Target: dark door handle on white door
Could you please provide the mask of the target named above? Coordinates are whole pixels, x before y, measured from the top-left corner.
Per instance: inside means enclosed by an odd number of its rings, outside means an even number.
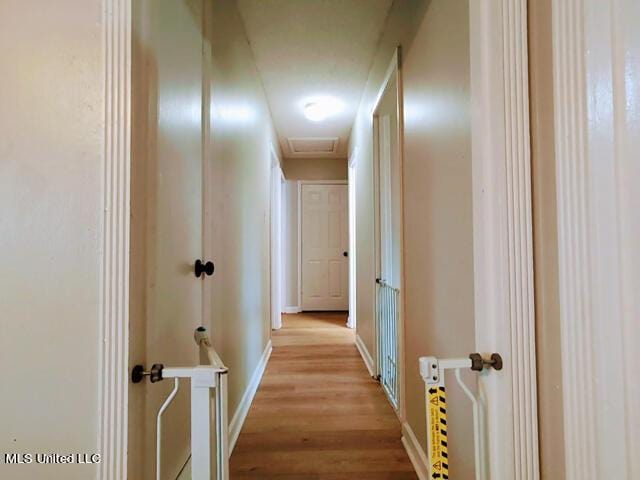
[[[214,273],[215,267],[212,261],[208,261],[204,263],[199,259],[195,261],[195,267],[194,269],[196,277],[200,278],[204,272],[207,276],[211,276]]]

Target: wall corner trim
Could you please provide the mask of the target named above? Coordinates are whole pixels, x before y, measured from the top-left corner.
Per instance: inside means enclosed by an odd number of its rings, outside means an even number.
[[[364,362],[366,367],[368,370],[371,377],[375,377],[375,371],[373,359],[366,346],[359,335],[356,333],[355,339],[355,343],[358,350]]]
[[[422,480],[429,480],[429,465],[428,460],[415,435],[415,434],[409,424],[406,421],[402,423],[402,442],[419,479]]]
[[[103,458],[97,469],[97,477],[101,480],[127,480],[128,420],[129,290],[130,175],[131,91],[131,0],[103,0],[103,61],[105,76],[105,109],[103,177],[103,215],[100,277],[99,334],[98,451]]]
[[[229,454],[231,455],[238,439],[240,433],[249,411],[251,405],[256,394],[272,352],[272,343],[269,339],[258,364],[255,369],[250,381],[232,418],[229,427]]]
[[[563,411],[566,479],[592,480],[602,478],[640,478],[640,390],[637,379],[637,359],[640,353],[640,342],[638,290],[640,286],[640,258],[637,247],[640,236],[640,223],[637,211],[640,200],[637,187],[640,128],[637,121],[638,111],[640,38],[637,26],[640,8],[638,1],[593,0],[565,0],[552,3],[552,28],[554,67],[554,96],[559,285],[563,394],[559,404]]]
[[[491,478],[539,479],[535,326],[533,279],[533,253],[528,89],[527,0],[478,0],[470,3],[471,63],[471,93],[475,306],[476,328],[476,348],[482,352],[500,352],[505,360],[505,370],[479,378],[480,388],[487,396],[487,437],[489,470]]]

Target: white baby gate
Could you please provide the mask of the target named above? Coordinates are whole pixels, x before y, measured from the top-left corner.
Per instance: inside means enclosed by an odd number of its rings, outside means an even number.
[[[427,437],[430,477],[436,480],[440,479],[445,480],[449,479],[449,470],[450,462],[448,449],[449,443],[445,375],[445,370],[455,370],[455,377],[460,387],[472,403],[473,409],[475,468],[475,480],[483,480],[487,479],[486,456],[484,441],[484,425],[483,410],[479,399],[463,381],[460,375],[462,369],[469,369],[480,372],[489,367],[498,370],[502,369],[502,359],[499,354],[493,353],[489,360],[483,359],[479,353],[473,353],[466,358],[439,359],[435,357],[419,357],[419,366],[426,388]]]
[[[139,383],[145,376],[149,376],[152,383],[168,378],[174,378],[174,387],[157,414],[156,425],[156,479],[161,480],[162,428],[162,416],[177,394],[180,378],[190,378],[191,387],[191,480],[229,480],[229,455],[227,393],[227,376],[228,370],[212,346],[205,328],[200,326],[195,332],[194,337],[200,351],[200,365],[189,367],[165,367],[160,364],[154,364],[150,371],[144,371],[143,365],[135,365],[132,374],[132,382]],[[212,416],[214,417],[215,429],[216,461],[215,476],[212,476],[211,447]],[[211,404],[212,392],[214,401],[214,412]]]
[[[378,343],[377,347],[378,353],[378,369],[379,379],[383,387],[394,407],[398,408],[398,343],[399,289],[395,288],[382,279],[377,279],[377,315]]]

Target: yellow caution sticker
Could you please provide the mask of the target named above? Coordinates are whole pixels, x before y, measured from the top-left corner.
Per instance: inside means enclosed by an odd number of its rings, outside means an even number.
[[[447,431],[446,395],[444,387],[439,386],[437,387],[428,387],[428,397],[429,427],[431,473],[432,479],[449,479]]]

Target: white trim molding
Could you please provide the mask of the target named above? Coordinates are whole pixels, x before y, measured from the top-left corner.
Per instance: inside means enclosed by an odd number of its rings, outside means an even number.
[[[355,344],[360,354],[371,377],[376,377],[376,372],[375,365],[372,357],[365,344],[361,338],[357,333],[355,339]]]
[[[499,372],[492,371],[480,376],[479,386],[486,408],[488,452],[482,452],[488,459],[487,478],[534,480],[539,479],[536,376],[530,157],[528,95],[527,0],[474,0],[470,6],[472,133],[475,308],[477,349],[485,355],[496,351],[503,356],[505,368]]]
[[[267,365],[272,352],[272,343],[269,339],[258,364],[255,369],[250,381],[232,418],[229,427],[229,453],[232,453],[247,416],[252,403],[264,374]]]
[[[380,129],[379,124],[380,120],[377,113],[386,91],[391,81],[395,80],[397,124],[395,133],[398,139],[404,139],[404,111],[402,65],[402,47],[397,46],[386,71],[384,79],[381,84],[371,111],[371,116],[373,128],[374,198],[374,245],[375,277],[380,279],[384,276],[382,271],[385,254],[381,247],[382,232],[382,223],[381,219],[392,215],[381,201],[382,197],[379,144]],[[405,328],[404,314],[405,310],[404,261],[404,229],[400,228],[398,243],[400,247],[399,275],[394,286],[399,290],[398,313],[396,329],[398,353],[396,358],[404,360],[405,342],[404,334]],[[406,367],[404,361],[400,361],[398,367],[397,407],[396,412],[401,421],[405,419],[406,405],[405,387]],[[404,183],[403,179],[404,165],[404,141],[397,141],[396,153],[399,166],[399,191],[398,195],[400,218],[400,225],[404,225],[404,207],[403,203],[404,193]],[[376,360],[374,367],[377,375],[380,375],[381,341],[381,335],[378,323],[379,319],[378,314],[377,286],[373,298],[374,326],[376,349]]]
[[[352,167],[355,168],[357,163],[358,155],[358,146],[355,146],[351,152],[349,153],[348,160],[348,167]]]
[[[356,215],[356,168],[353,159],[357,150],[357,146],[353,153],[348,166],[348,209],[349,231],[349,313],[347,323],[348,328],[355,329],[357,325],[357,320],[356,316],[357,310],[357,270]]]
[[[554,91],[558,220],[558,242],[566,479],[571,480],[594,480],[603,478],[640,479],[640,386],[635,369],[640,353],[640,255],[638,248],[640,241],[640,192],[637,187],[640,170],[638,155],[640,144],[640,34],[638,27],[640,4],[635,0],[565,0],[553,2]]]
[[[417,475],[418,475],[419,480],[429,480],[429,463],[426,455],[408,422],[404,421],[402,424],[402,436],[401,440]]]
[[[297,314],[302,312],[302,309],[298,306],[287,306],[283,308],[283,313],[286,314]]]
[[[284,176],[281,169],[278,157],[273,156],[274,151],[272,148],[272,160],[270,186],[270,254],[269,258],[270,266],[270,283],[271,327],[275,331],[282,327],[283,290],[285,290],[283,284],[284,258],[282,244],[283,246],[283,228],[282,195],[284,180]]]
[[[127,478],[128,420],[129,286],[130,179],[131,45],[131,0],[104,0],[103,6],[105,93],[104,182],[104,215],[102,246],[101,286],[99,312],[100,326],[99,347],[100,351],[99,378],[99,407],[98,450],[102,457],[97,474],[100,480],[122,480]]]

